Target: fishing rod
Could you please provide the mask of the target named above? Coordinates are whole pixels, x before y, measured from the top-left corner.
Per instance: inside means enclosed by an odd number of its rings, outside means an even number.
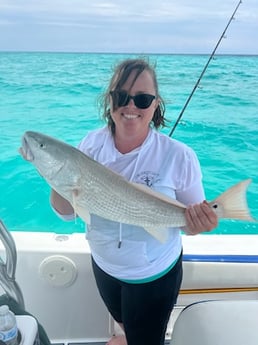
[[[169,134],[170,138],[171,137],[177,126],[179,122],[182,117],[184,112],[188,105],[201,80],[204,74],[210,63],[210,62],[214,56],[217,49],[223,37],[224,39],[225,35],[225,34],[237,11],[239,7],[242,2],[242,0],[240,0],[234,11],[227,24],[217,43],[208,60],[194,87],[187,100],[178,117],[172,129]]]

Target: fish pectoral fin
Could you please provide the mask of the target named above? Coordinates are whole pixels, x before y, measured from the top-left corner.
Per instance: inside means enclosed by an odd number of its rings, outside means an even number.
[[[91,217],[89,211],[83,207],[79,207],[81,206],[76,205],[74,208],[77,215],[82,219],[89,225],[90,225],[91,221]]]
[[[167,241],[168,237],[168,229],[159,229],[151,227],[145,227],[144,229],[156,239],[160,242],[163,243],[165,243]]]
[[[82,219],[89,225],[90,225],[91,221],[91,217],[89,211],[84,207],[79,206],[77,202],[78,197],[80,192],[80,189],[78,188],[74,188],[72,192],[72,206],[76,214]]]

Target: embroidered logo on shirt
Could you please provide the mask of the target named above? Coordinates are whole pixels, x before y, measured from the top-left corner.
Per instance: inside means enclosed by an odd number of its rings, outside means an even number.
[[[159,178],[159,174],[151,171],[144,171],[136,175],[135,180],[136,183],[144,184],[149,187],[151,187],[160,180]]]

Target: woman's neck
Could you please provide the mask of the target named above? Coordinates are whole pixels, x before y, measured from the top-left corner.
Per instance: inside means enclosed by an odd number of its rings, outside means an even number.
[[[114,135],[114,141],[116,149],[121,153],[124,154],[128,153],[132,151],[138,147],[142,145],[148,135],[148,131],[145,136],[137,136],[123,137],[116,133]]]

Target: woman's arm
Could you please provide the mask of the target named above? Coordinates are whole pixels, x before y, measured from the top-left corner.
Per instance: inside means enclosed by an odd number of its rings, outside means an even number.
[[[54,190],[52,188],[50,196],[50,202],[55,211],[62,216],[70,216],[75,214],[74,210],[71,204],[64,198]]]

